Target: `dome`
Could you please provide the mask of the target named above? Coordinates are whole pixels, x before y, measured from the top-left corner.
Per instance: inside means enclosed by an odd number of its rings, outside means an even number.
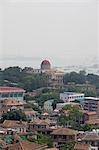
[[[47,60],[43,60],[41,64],[44,65],[50,65],[50,62]]]
[[[43,60],[41,64],[41,69],[46,70],[47,70],[51,69],[51,65],[49,61],[47,60]]]

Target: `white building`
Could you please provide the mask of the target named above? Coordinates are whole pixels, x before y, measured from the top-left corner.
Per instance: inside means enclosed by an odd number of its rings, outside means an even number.
[[[84,98],[84,94],[83,93],[79,93],[69,92],[63,92],[65,93],[60,93],[60,100],[64,101],[65,102],[71,102],[77,100],[83,100]]]
[[[49,113],[53,111],[53,109],[52,104],[54,100],[49,100],[45,102],[44,105],[44,111],[49,112]]]

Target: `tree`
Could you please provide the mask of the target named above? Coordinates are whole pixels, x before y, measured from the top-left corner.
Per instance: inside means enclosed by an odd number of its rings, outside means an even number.
[[[43,134],[38,134],[37,139],[38,144],[47,144],[49,148],[53,146],[53,142],[51,138],[50,137]]]
[[[82,127],[83,131],[91,131],[92,127],[91,129],[91,125],[87,124],[84,124]]]
[[[10,111],[6,113],[5,112],[2,116],[2,121],[7,120],[19,120],[26,121],[26,115],[20,110],[16,110],[14,111]]]
[[[64,77],[64,84],[67,84],[69,82],[73,82],[77,84],[82,84],[86,82],[86,78],[85,73],[84,75],[81,71],[80,73],[73,72],[69,73],[66,73]]]
[[[48,147],[49,148],[53,147],[53,142],[51,138],[51,137],[48,136],[40,133],[41,134],[37,134],[37,138],[36,139],[32,136],[28,136],[28,140],[31,142],[34,142],[39,144],[41,145],[45,144],[44,145],[46,144]]]
[[[74,150],[74,147],[76,142],[69,142],[61,146],[60,150]]]
[[[21,80],[20,86],[22,87],[27,91],[32,91],[38,88],[47,87],[48,83],[48,81],[45,75],[43,74],[38,75],[40,74],[36,75],[25,75]]]
[[[63,112],[63,114],[59,116],[59,122],[64,126],[69,126],[74,129],[78,129],[80,127],[80,123],[79,122],[80,118],[82,115],[83,114],[79,111],[79,107],[77,106],[75,106],[67,105],[63,107],[63,111],[66,110],[68,110],[68,115],[65,115]]]
[[[3,79],[6,80],[13,82],[17,82],[16,83],[20,81],[21,74],[22,70],[20,67],[16,66],[15,67],[11,67],[4,69],[3,74]]]

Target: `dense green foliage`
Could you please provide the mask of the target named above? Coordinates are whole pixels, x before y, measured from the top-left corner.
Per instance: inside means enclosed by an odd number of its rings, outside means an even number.
[[[2,121],[7,120],[19,120],[26,121],[26,115],[20,110],[16,110],[14,111],[10,111],[6,113],[5,112],[2,116]]]
[[[16,66],[17,67],[11,67],[7,68],[2,71],[0,71],[0,85],[15,86],[21,87],[28,91],[31,91],[35,89],[43,87],[47,87],[48,83],[48,82],[45,75],[43,74],[34,75],[26,73],[23,68],[23,71],[20,67]]]
[[[64,79],[64,83],[67,84],[69,82],[75,82],[76,84],[79,83],[80,84],[85,83],[86,79],[86,75],[80,72],[81,73],[72,72],[70,73],[65,74]]]
[[[59,94],[60,93],[56,92],[52,91],[54,92],[42,93],[38,94],[35,98],[35,100],[39,105],[39,106],[43,107],[45,101],[53,99],[56,100],[54,99],[59,99]]]
[[[28,68],[26,67],[23,69],[17,66],[13,67],[6,68],[3,70],[0,69],[0,85],[4,85],[17,86],[24,88],[29,91],[42,87],[47,87],[48,85],[48,81],[45,75],[43,74],[34,75],[32,74],[28,74],[26,70],[30,70],[33,68],[28,67]],[[75,82],[77,84],[82,84],[87,82],[85,81],[90,82],[88,83],[95,85],[98,89],[99,87],[99,77],[98,75],[90,74],[86,74],[85,71],[80,71],[79,73],[75,72],[67,73],[64,75],[64,84],[67,84],[69,82]],[[42,92],[47,92],[45,91],[49,89],[46,89]],[[76,90],[75,88],[74,91]],[[73,90],[72,88],[71,90]]]
[[[53,142],[51,138],[48,136],[41,134],[39,134],[37,138],[38,145],[39,144],[47,144],[49,146],[47,147],[52,147],[53,146]]]
[[[74,147],[76,142],[69,142],[61,146],[60,150],[74,150]]]
[[[38,134],[37,137],[37,139],[33,138],[35,137],[29,137],[28,140],[32,142],[35,142],[42,145],[42,144],[46,144],[49,148],[53,146],[53,142],[51,138],[51,137],[48,136],[43,134]]]
[[[73,82],[77,84],[83,84],[87,82],[90,82],[88,83],[95,85],[98,89],[99,87],[99,76],[98,75],[90,74],[86,74],[85,71],[80,71],[79,73],[75,72],[66,73],[64,77],[64,84],[66,84],[70,82]]]
[[[59,116],[59,122],[65,127],[70,127],[74,129],[79,129],[80,127],[80,123],[78,122],[80,117],[81,117],[82,113],[79,111],[79,107],[75,106],[68,105],[64,106],[63,110],[68,110],[69,111],[68,115],[62,114]]]

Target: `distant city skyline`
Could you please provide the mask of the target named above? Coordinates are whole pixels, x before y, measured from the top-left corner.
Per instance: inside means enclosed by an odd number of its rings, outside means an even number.
[[[22,67],[27,66],[35,67],[39,68],[40,63],[43,59],[47,59],[52,62],[52,66],[57,66],[78,65],[88,65],[93,64],[99,62],[98,42],[97,31],[97,27],[99,22],[97,22],[97,14],[99,10],[97,6],[96,0],[61,0],[55,1],[43,0],[19,0],[1,0],[0,3],[0,44],[0,67],[3,68],[10,66],[18,66]]]

